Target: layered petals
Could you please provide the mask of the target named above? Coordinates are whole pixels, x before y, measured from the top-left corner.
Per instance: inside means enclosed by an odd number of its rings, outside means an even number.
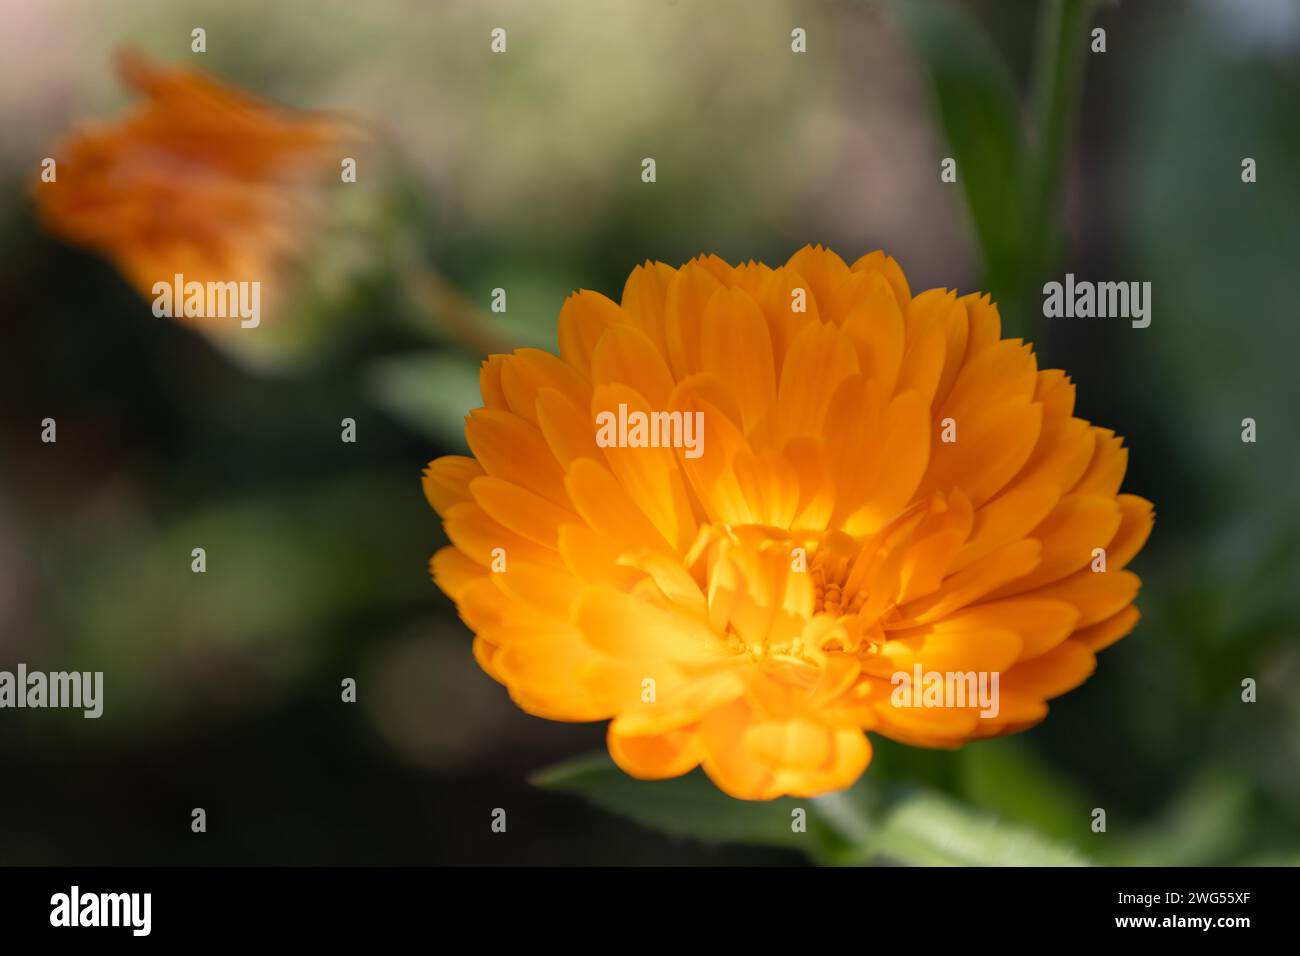
[[[1087,679],[1099,653],[1134,628],[1139,580],[1128,568],[1153,528],[1152,504],[1120,490],[1128,455],[1117,435],[1074,417],[1074,386],[1061,371],[1040,369],[1028,344],[1002,338],[997,307],[985,296],[911,290],[897,262],[876,251],[849,264],[824,248],[808,246],[778,268],[700,257],[678,268],[651,262],[634,269],[618,302],[593,292],[577,292],[560,311],[559,356],[526,349],[484,363],[482,408],[470,413],[465,431],[473,456],[439,458],[426,469],[423,488],[452,541],[431,560],[432,574],[476,634],[475,657],[525,711],[555,720],[609,720],[608,746],[615,763],[637,778],[663,779],[701,768],[722,791],[743,799],[814,795],[850,786],[871,761],[868,730],[916,746],[950,747],[1027,728],[1047,715],[1048,702]]]

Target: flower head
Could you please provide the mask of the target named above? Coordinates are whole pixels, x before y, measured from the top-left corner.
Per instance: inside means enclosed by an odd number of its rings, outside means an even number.
[[[559,356],[530,348],[488,358],[481,371],[482,406],[467,417],[466,437],[474,457],[440,457],[425,470],[424,489],[452,541],[431,559],[433,576],[474,632],[476,658],[526,712],[559,721],[609,720],[608,745],[615,762],[637,778],[670,778],[700,766],[724,792],[747,799],[813,795],[850,786],[871,760],[867,730],[913,745],[945,747],[1025,729],[1046,716],[1046,701],[1080,684],[1095,668],[1094,654],[1133,629],[1139,579],[1125,568],[1151,531],[1151,503],[1119,492],[1128,455],[1117,435],[1073,416],[1074,386],[1061,370],[1039,370],[1030,346],[1001,338],[999,313],[988,298],[936,289],[913,296],[896,261],[876,251],[849,266],[828,250],[809,246],[776,270],[754,262],[734,267],[711,255],[677,268],[650,262],[631,273],[619,304],[588,290],[569,297],[559,318]],[[900,686],[928,674],[994,677],[995,701],[950,698]],[[703,430],[695,455],[672,424],[690,415]],[[597,440],[617,409],[620,441]]]
[[[326,167],[329,150],[341,137],[341,126],[332,120],[291,113],[224,86],[200,72],[156,67],[138,54],[125,53],[119,59],[120,75],[145,100],[131,114],[113,124],[87,125],[73,131],[57,151],[57,178],[35,188],[41,221],[51,232],[108,256],[134,286],[147,296],[158,281],[170,282],[176,273],[193,282],[269,282],[298,254],[315,218],[311,179]]]

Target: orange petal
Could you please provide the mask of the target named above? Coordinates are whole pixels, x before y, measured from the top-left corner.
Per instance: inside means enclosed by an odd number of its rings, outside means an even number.
[[[482,467],[475,459],[464,456],[445,456],[431,462],[423,472],[422,484],[426,499],[441,516],[454,504],[470,500],[469,484],[474,479],[484,474]]]
[[[592,355],[598,342],[606,330],[628,323],[629,319],[618,305],[599,293],[582,290],[570,296],[565,302],[560,312],[558,338],[561,357],[586,377],[590,379]]]

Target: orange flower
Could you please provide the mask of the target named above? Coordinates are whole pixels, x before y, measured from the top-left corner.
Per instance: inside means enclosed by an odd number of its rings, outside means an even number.
[[[722,791],[746,799],[814,795],[850,786],[870,762],[869,730],[914,745],[945,747],[1025,729],[1046,716],[1046,701],[1078,685],[1094,670],[1094,654],[1133,629],[1139,579],[1124,568],[1144,543],[1154,520],[1149,501],[1118,493],[1128,456],[1117,435],[1073,416],[1074,387],[1060,370],[1040,371],[1029,345],[1001,338],[999,313],[987,298],[934,289],[913,297],[899,265],[878,251],[849,266],[828,250],[805,247],[782,268],[698,258],[679,269],[648,263],[632,272],[619,304],[587,290],[570,297],[559,316],[560,357],[533,348],[487,359],[480,378],[484,405],[467,418],[466,437],[475,457],[440,457],[425,472],[424,489],[453,543],[433,556],[432,573],[474,633],[476,658],[526,712],[560,721],[611,719],[607,744],[616,763],[637,778],[672,778],[700,765]],[[654,448],[628,425],[622,447],[596,440],[615,409],[626,423],[653,412],[702,414],[702,446],[669,431]],[[898,674],[995,677],[996,702],[900,695]]]
[[[137,54],[122,54],[118,64],[124,80],[146,99],[133,113],[115,124],[90,126],[74,131],[57,152],[57,180],[35,186],[41,222],[52,232],[110,257],[134,286],[151,299],[153,285],[181,273],[187,282],[272,281],[300,249],[314,222],[313,195],[306,178],[338,160],[327,154],[342,132],[333,121],[291,114],[224,86],[196,71],[158,69]]]

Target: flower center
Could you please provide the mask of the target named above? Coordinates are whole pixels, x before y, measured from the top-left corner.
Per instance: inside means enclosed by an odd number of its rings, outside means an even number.
[[[857,614],[866,602],[866,591],[850,578],[854,562],[860,552],[860,545],[847,536],[837,532],[831,532],[824,536],[813,556],[809,570],[813,582],[815,598],[815,613],[826,613],[836,617]]]

